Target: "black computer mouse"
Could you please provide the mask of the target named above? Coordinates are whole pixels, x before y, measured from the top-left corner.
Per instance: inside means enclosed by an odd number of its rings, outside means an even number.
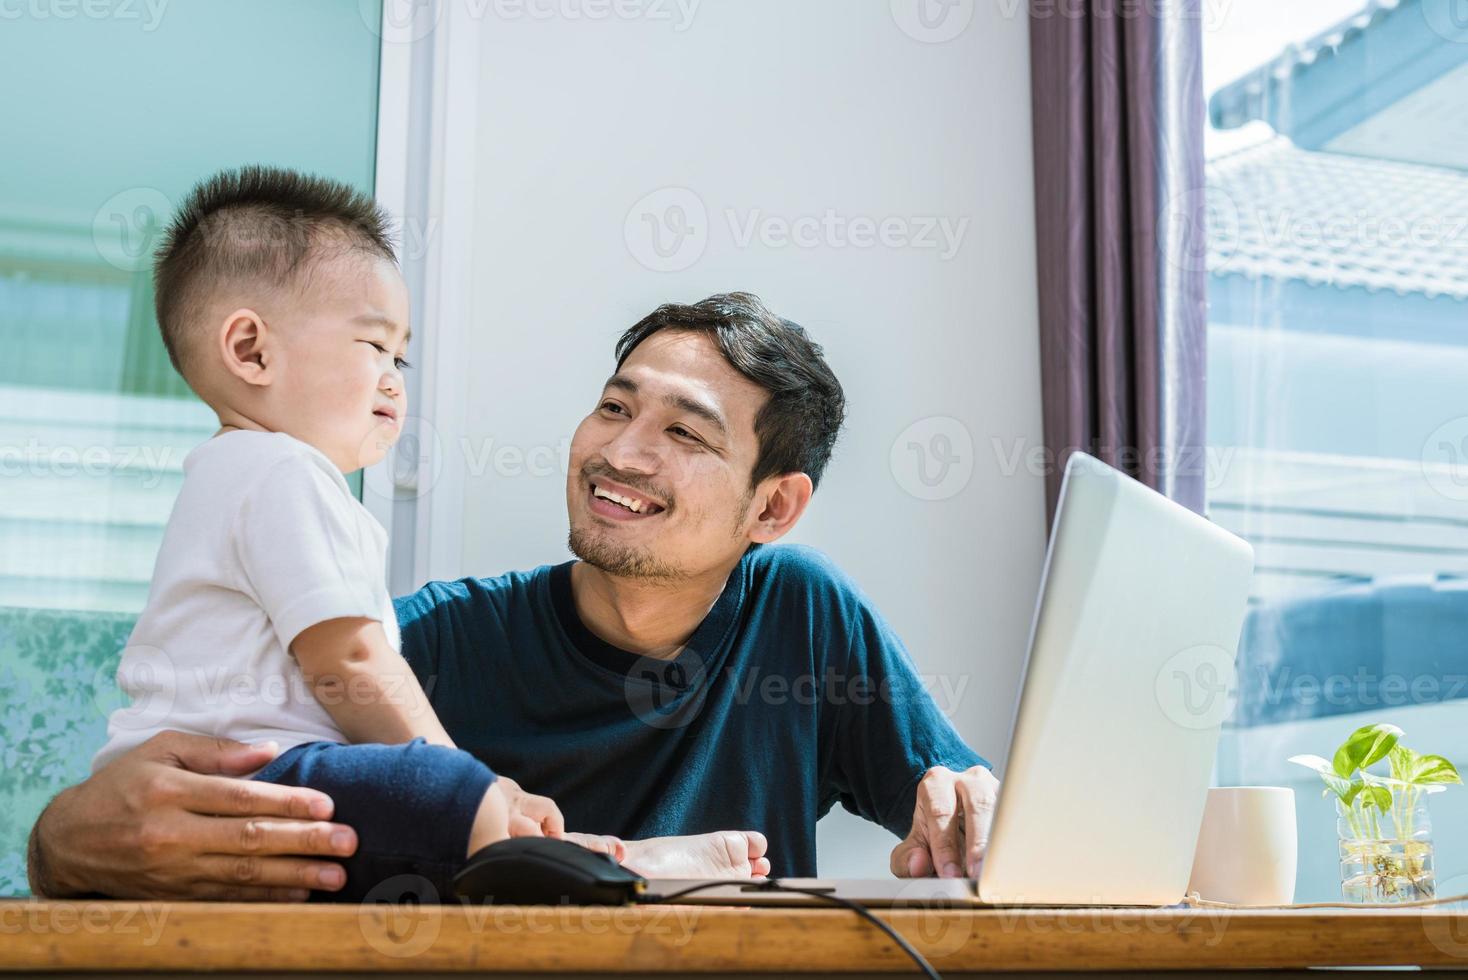
[[[629,905],[646,888],[646,880],[607,857],[565,840],[545,837],[510,838],[487,846],[473,854],[452,880],[456,896],[463,901],[490,904],[558,905]]]

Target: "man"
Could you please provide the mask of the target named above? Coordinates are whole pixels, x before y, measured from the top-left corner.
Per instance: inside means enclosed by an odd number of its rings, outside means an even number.
[[[568,824],[626,838],[703,833],[738,824],[764,833],[772,875],[814,875],[816,822],[835,802],[906,837],[891,852],[890,869],[899,876],[974,874],[986,845],[998,784],[984,760],[964,745],[922,687],[900,642],[864,596],[827,559],[810,549],[772,545],[801,518],[830,457],[844,414],[844,395],[817,345],[750,295],[737,293],[660,308],[626,332],[617,345],[617,368],[572,440],[567,487],[571,550],[581,561],[490,579],[431,584],[397,603],[404,651],[452,739],[526,787],[560,801]],[[92,892],[139,897],[301,898],[304,888],[340,888],[341,868],[324,859],[352,852],[352,830],[329,822],[331,803],[319,793],[227,778],[263,766],[272,751],[168,733],[157,737],[53,800],[32,833],[31,884],[36,893],[54,896]]]

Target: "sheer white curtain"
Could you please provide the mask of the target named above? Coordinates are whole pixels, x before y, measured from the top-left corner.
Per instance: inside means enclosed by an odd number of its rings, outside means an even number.
[[[1255,544],[1258,565],[1240,657],[1239,702],[1225,733],[1217,771],[1220,785],[1294,785],[1300,824],[1299,901],[1339,897],[1334,811],[1314,775],[1284,761],[1297,752],[1329,756],[1346,734],[1363,724],[1385,720],[1404,728],[1406,745],[1468,764],[1468,140],[1447,141],[1468,100],[1468,25],[1455,23],[1440,0],[1371,3],[1330,0],[1241,0],[1205,32],[1205,74],[1209,97],[1209,514]],[[1467,891],[1468,787],[1451,787],[1432,801],[1440,889]]]

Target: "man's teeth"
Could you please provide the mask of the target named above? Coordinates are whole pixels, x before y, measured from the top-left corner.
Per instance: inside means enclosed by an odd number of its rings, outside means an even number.
[[[595,496],[612,501],[621,505],[636,513],[641,513],[650,508],[650,504],[637,498],[624,497],[616,494],[594,485],[593,492]]]

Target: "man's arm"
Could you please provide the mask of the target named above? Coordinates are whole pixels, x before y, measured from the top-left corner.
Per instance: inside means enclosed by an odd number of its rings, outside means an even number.
[[[345,883],[344,870],[333,861],[311,859],[349,856],[356,848],[356,834],[347,826],[330,823],[332,801],[321,792],[236,778],[264,766],[275,754],[274,746],[253,747],[220,739],[164,732],[115,760],[84,782],[59,794],[42,813],[31,833],[28,868],[31,889],[38,897],[61,898],[93,894],[142,899],[304,900],[307,889],[335,891]]]
[[[835,707],[835,772],[844,806],[904,837],[891,853],[890,868],[897,877],[974,877],[986,848],[999,784],[985,760],[966,745],[926,690],[898,636],[865,599],[859,599],[846,611],[849,634],[846,669],[853,680],[851,696]]]

